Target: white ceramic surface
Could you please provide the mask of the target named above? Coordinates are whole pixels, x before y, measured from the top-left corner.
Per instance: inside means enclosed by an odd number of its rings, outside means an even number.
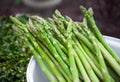
[[[35,59],[33,58],[35,57],[32,57],[28,65],[26,76],[27,80],[27,82],[49,82],[49,81],[42,71],[40,67],[37,63]],[[107,36],[104,36],[104,37],[109,45],[114,49],[116,53],[120,56],[120,39],[115,38]]]
[[[61,0],[23,0],[23,3],[28,6],[33,8],[37,8],[41,9],[50,8],[54,7],[58,5],[63,1]]]

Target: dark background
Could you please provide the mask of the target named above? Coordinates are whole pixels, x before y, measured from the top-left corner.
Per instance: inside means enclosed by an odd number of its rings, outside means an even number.
[[[55,9],[61,10],[62,14],[70,16],[73,20],[77,21],[81,21],[82,19],[82,14],[80,13],[79,6],[82,5],[86,7],[86,8],[91,7],[94,9],[94,13],[95,19],[100,30],[101,30],[102,34],[111,36],[115,37],[120,38],[120,0],[63,0],[59,5],[55,6],[56,7],[42,9],[29,7],[24,4],[22,0],[0,0],[0,16],[5,16],[14,15],[18,13],[36,14],[44,17],[52,16],[52,13],[53,15]]]

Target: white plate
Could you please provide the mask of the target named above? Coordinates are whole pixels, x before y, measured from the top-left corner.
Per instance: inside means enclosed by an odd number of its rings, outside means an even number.
[[[27,82],[49,82],[49,80],[48,79],[42,71],[40,67],[37,63],[35,59],[33,58],[35,57],[32,57],[28,65],[27,72],[26,74]],[[105,36],[104,37],[109,45],[114,49],[116,53],[120,56],[120,39],[118,39],[113,37]]]

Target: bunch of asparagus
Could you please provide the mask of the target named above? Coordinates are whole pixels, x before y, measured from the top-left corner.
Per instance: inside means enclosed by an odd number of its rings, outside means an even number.
[[[106,42],[98,29],[93,17],[93,12],[92,8],[87,9],[82,6],[81,5],[80,9],[84,16],[83,22],[77,22],[73,21],[70,17],[66,16],[62,16],[60,12],[56,9],[55,13],[52,18],[45,19],[41,17],[37,16],[31,16],[29,17],[29,21],[25,24],[24,24],[18,19],[16,17],[10,16],[11,19],[14,23],[13,27],[21,39],[25,41],[26,45],[28,45],[32,53],[36,59],[39,65],[41,66],[42,70],[46,75],[49,78],[50,82],[83,82],[81,81],[88,82],[115,82],[120,81],[120,59],[118,56]]]

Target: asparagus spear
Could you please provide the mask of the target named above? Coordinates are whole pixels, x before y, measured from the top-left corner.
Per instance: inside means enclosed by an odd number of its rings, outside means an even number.
[[[76,52],[74,51],[76,50],[73,50],[75,57],[76,63],[77,61],[78,68],[82,76],[84,81],[87,82],[91,82],[91,81],[88,75],[87,74],[87,73],[83,65],[81,60],[79,58]],[[74,43],[73,43],[74,45],[76,44]]]
[[[101,68],[101,69],[104,79],[105,82],[110,82],[110,78],[106,65],[103,57],[99,48],[99,47],[95,41],[94,37],[92,38],[91,36],[91,39],[93,43],[93,45],[95,49],[97,58],[98,58]]]
[[[102,38],[93,18],[93,12],[90,8],[87,12],[87,10],[83,8],[81,8],[85,16],[83,23],[81,23],[73,22],[69,17],[65,17],[61,15],[61,14],[57,9],[55,12],[55,16],[54,14],[53,19],[46,20],[42,18],[37,16],[34,16],[31,18],[35,20],[32,20],[30,18],[27,24],[24,24],[15,18],[14,17],[10,17],[12,20],[16,25],[20,29],[25,32],[25,34],[22,32],[24,36],[30,40],[29,42],[28,39],[26,43],[31,45],[31,46],[35,49],[31,51],[35,54],[39,53],[41,54],[42,52],[42,55],[40,55],[41,59],[41,63],[43,59],[47,62],[51,69],[51,71],[45,71],[49,74],[53,72],[56,77],[55,79],[56,79],[62,82],[66,82],[66,81],[70,82],[72,81],[77,82],[81,81],[79,78],[79,72],[83,77],[85,82],[91,82],[89,81],[98,82],[102,79],[102,81],[108,82],[109,81],[114,82],[114,81],[109,74],[104,59],[105,58],[110,65],[119,76],[120,76],[120,71],[119,59],[114,53],[109,50],[109,46],[105,47],[106,45]],[[92,28],[95,33],[94,34],[90,32],[92,31],[87,27],[86,17],[90,23],[90,25],[93,25]],[[42,63],[41,64],[45,69],[44,63]],[[58,70],[57,69],[55,66],[58,66]],[[100,38],[98,37],[99,35],[100,37]],[[96,54],[95,52],[93,51],[96,51]],[[49,63],[53,62],[52,63],[52,64]],[[102,73],[100,71],[101,69]],[[68,48],[68,53],[67,51]],[[56,72],[57,70],[57,73],[54,72]],[[100,79],[97,78],[99,77]],[[82,28],[81,26],[82,24]],[[91,52],[92,50],[92,54]],[[116,61],[117,59],[117,63]],[[54,68],[53,66],[54,64]],[[103,70],[104,68],[104,72]],[[104,76],[104,80],[103,78]]]
[[[88,58],[90,57],[86,54],[84,54],[84,55],[91,66],[94,71],[101,80],[103,80],[103,76],[99,68],[100,68],[100,65],[98,69],[97,67],[91,59],[92,58]],[[74,40],[78,47],[80,47],[81,46],[79,42],[76,40],[75,41],[75,37]],[[98,62],[97,65],[99,65]]]
[[[119,66],[118,62],[116,62],[116,61],[110,54],[104,47],[100,42],[98,44],[103,55],[109,63],[116,73],[120,76],[120,64]]]
[[[42,30],[40,25],[42,25],[40,24],[38,25],[37,26],[38,30],[43,33],[41,34],[44,34],[44,40],[47,42],[49,47],[48,47],[50,51],[54,54],[55,58],[57,58],[60,63],[60,64],[64,69],[67,74],[71,77],[71,75],[68,68],[66,64],[64,64],[58,53],[57,54],[56,50],[51,43],[47,37],[47,35],[43,29]],[[61,55],[61,54],[60,53],[60,55]]]
[[[42,40],[41,39],[39,43],[43,50],[44,49],[44,50],[47,54],[52,60],[55,63],[55,65],[57,65],[58,68],[68,82],[71,82],[71,79],[66,74],[63,69],[60,67],[59,63],[57,63],[57,61],[54,59],[54,57],[52,57],[51,53],[47,50],[47,45],[46,45],[47,44],[42,42]],[[29,27],[33,27],[31,30],[33,29],[32,33],[35,34],[36,33],[36,31],[34,32],[34,30],[36,30],[34,25],[33,25],[32,20],[29,21],[29,24],[30,26]],[[40,39],[40,36],[37,37],[38,41]],[[39,35],[37,34],[37,35]],[[43,45],[43,44],[45,44]],[[34,28],[34,29],[33,28]],[[38,33],[38,32],[37,32]],[[42,37],[41,38],[42,38]],[[43,43],[43,44],[42,44]],[[46,46],[46,47],[45,47]],[[63,46],[62,47],[63,47]]]
[[[52,52],[55,58],[56,58],[64,70],[71,79],[71,74],[68,67],[61,58],[59,54],[57,52],[55,48],[47,37],[47,35],[45,35],[45,38],[44,38],[48,45],[48,47],[51,52],[51,54]],[[43,31],[42,35],[44,33]],[[42,31],[41,30],[41,32],[42,32]]]
[[[40,22],[44,23],[43,24],[43,27],[47,35],[47,36],[49,39],[53,44],[58,52],[61,56],[64,61],[68,64],[69,64],[67,60],[67,57],[66,56],[57,43],[52,34],[48,29],[49,27],[50,29],[50,27],[47,22],[43,19],[39,17],[34,17],[40,20]]]
[[[63,38],[65,37],[60,37]],[[89,81],[88,79],[87,81]],[[58,33],[58,32],[57,31],[57,33]],[[100,75],[100,72],[99,73]],[[101,77],[102,77],[102,76],[101,75]]]
[[[95,33],[95,35],[99,40],[102,44],[103,46],[104,44],[104,46],[110,53],[117,61],[120,65],[120,58],[119,57],[111,47],[107,44],[99,30],[95,22],[93,17],[93,13],[92,8],[90,13],[90,11],[86,11],[88,10],[82,6],[80,6],[80,8],[83,14],[88,20],[91,26]],[[92,12],[92,13],[91,14],[91,12]]]
[[[84,29],[86,33],[88,36],[88,37],[93,44],[95,52],[96,52],[96,55],[101,67],[101,69],[104,79],[105,82],[110,82],[110,78],[106,65],[102,54],[101,53],[100,49],[96,41],[94,36],[88,28],[87,26],[87,22],[88,21],[84,20],[83,25],[84,25]]]
[[[40,29],[41,28],[40,25],[36,25],[39,31],[43,33],[41,34],[44,34],[44,37],[45,41],[50,45],[47,45],[50,51],[54,54],[54,51],[51,51],[53,47],[54,50],[54,48],[47,37],[46,38],[47,35],[44,30]],[[66,73],[70,75],[67,75],[71,77],[71,75],[69,72],[69,69],[65,66],[64,65],[65,70],[64,68],[65,72],[68,72]],[[46,42],[45,44],[43,40],[42,42],[46,45]],[[63,67],[62,61],[61,64]],[[38,37],[38,39],[40,38],[42,37]],[[58,54],[58,56],[59,56],[59,55]]]
[[[75,56],[76,53],[73,49],[75,57],[75,59],[76,61],[80,71],[82,73],[83,79],[85,82],[89,82],[90,80],[85,70],[84,69],[84,68],[78,56],[76,54]],[[60,37],[62,40],[62,41],[66,40],[64,41],[67,42],[64,35],[61,34],[57,28],[52,30],[56,32],[55,36],[57,33],[58,37],[59,35]],[[69,28],[69,30],[70,30],[70,29]]]
[[[56,26],[54,20],[49,18],[49,22],[51,23],[52,30],[55,34],[54,35],[59,41],[59,43],[60,41],[62,45],[63,44],[67,49],[67,41],[63,35],[65,33],[62,34],[58,28],[59,28],[57,24]],[[56,35],[57,33],[57,37]],[[61,30],[62,30],[62,29],[61,28]]]
[[[68,24],[67,31],[67,37],[68,49],[68,53],[70,65],[70,69],[72,74],[73,82],[80,82],[78,72],[78,70],[76,66],[75,59],[73,51],[72,42],[72,37],[71,39],[72,33],[72,20],[70,20]]]
[[[44,57],[46,61],[49,65],[56,76],[60,82],[66,82],[64,78],[59,72],[54,65],[53,62],[52,63],[47,55],[46,57],[46,54],[38,44],[36,41],[36,40],[29,32],[26,28],[23,28],[26,26],[23,27],[18,24],[21,24],[20,21],[13,17],[11,17],[11,19],[16,25],[17,26],[26,33],[26,37],[31,41],[37,51],[41,54],[43,55],[40,55]]]
[[[74,46],[75,50],[79,56],[79,57],[82,61],[83,65],[84,65],[87,72],[92,82],[99,82],[99,80],[97,76],[95,74],[87,60],[84,56],[85,53],[86,55],[86,53],[82,48],[80,45],[79,48],[75,45]]]
[[[70,79],[61,67],[54,57],[52,57],[52,55],[46,47],[40,42],[39,43],[40,45],[44,50],[50,58],[58,68],[67,81],[68,82],[72,82],[71,79],[71,77]]]
[[[27,44],[28,44],[30,49],[38,63],[41,67],[42,71],[45,73],[48,78],[49,78],[50,82],[58,82],[58,81],[55,77],[49,70],[46,66],[43,61],[43,59],[39,54],[34,48],[28,40],[27,39],[25,40]]]

